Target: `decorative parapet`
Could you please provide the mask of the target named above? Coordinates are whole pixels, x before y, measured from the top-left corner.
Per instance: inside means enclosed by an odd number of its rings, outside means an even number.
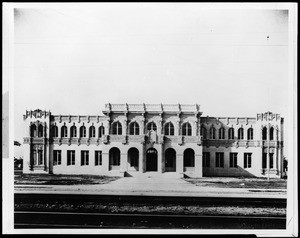
[[[265,147],[269,147],[267,146],[272,147],[278,147],[279,143],[279,141],[264,141],[266,140],[262,141],[262,145]]]
[[[124,136],[122,135],[110,135],[110,142],[123,142],[124,138]],[[125,139],[126,141],[126,138]]]
[[[40,118],[44,117],[45,118],[50,116],[50,111],[40,110],[41,109],[37,109],[35,110],[31,110],[27,111],[27,109],[25,115],[23,115],[23,118],[24,120],[28,118],[28,117],[32,118],[32,117],[36,118]]]
[[[184,143],[197,143],[198,141],[198,136],[186,136],[182,137],[184,138]]]
[[[149,112],[154,112],[158,113],[169,112],[182,113],[180,112],[189,113],[198,113],[199,111],[199,105],[197,104],[190,105],[170,104],[128,104],[124,103],[126,104],[106,104],[103,113],[118,112],[142,112],[140,113]]]
[[[274,121],[272,120],[276,121],[280,120],[281,116],[280,118],[280,114],[278,114],[270,112],[265,112],[267,113],[261,113],[257,114],[257,121]]]
[[[206,146],[224,147],[228,148],[229,147],[237,147],[235,148],[242,147],[246,147],[244,148],[253,147],[259,147],[260,145],[259,141],[249,140],[203,140],[203,145]]]
[[[145,139],[145,136],[143,135],[129,135],[127,136],[128,142],[136,142],[143,143]]]
[[[33,139],[32,137],[31,143],[36,144],[45,144],[46,143],[46,139],[44,138],[40,138],[34,137]]]

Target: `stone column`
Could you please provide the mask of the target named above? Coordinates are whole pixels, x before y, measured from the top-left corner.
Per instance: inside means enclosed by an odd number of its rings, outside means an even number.
[[[157,161],[158,169],[158,173],[162,173],[163,169],[162,171],[163,165],[163,160],[162,158],[163,154],[162,147],[161,144],[157,150],[158,156]]]
[[[198,153],[195,153],[195,175],[198,177],[203,177],[203,170],[202,166],[203,168],[202,161],[202,154]]]
[[[145,150],[144,146],[145,148],[144,144],[142,148],[139,152],[139,173],[143,173],[144,171],[145,154]]]
[[[105,135],[109,135],[110,133],[110,122],[108,119],[104,126],[104,133]]]
[[[127,134],[127,120],[124,120],[122,130],[122,135],[126,136]]]
[[[184,171],[182,170],[184,170],[183,163],[184,165],[183,160],[183,154],[177,154],[176,157],[176,171],[177,173],[181,173],[181,175]]]
[[[120,165],[120,171],[123,172],[127,171],[128,170],[127,167],[128,169],[127,157],[127,153],[125,153],[121,152]]]
[[[140,130],[140,135],[144,135],[145,133],[145,119],[142,119],[140,125],[141,125]]]
[[[109,170],[109,152],[107,151],[103,151],[102,154],[102,168],[103,166],[102,171],[106,174],[107,174]]]
[[[180,121],[176,121],[175,128],[174,136],[179,136],[180,134],[180,128],[181,130],[180,125]]]
[[[48,163],[49,169],[48,167],[49,171],[49,174],[53,174],[53,144],[49,144],[49,151],[48,155],[49,153],[49,158],[48,162],[49,164]],[[62,157],[63,159],[63,155],[61,155]]]
[[[162,120],[160,120],[158,121],[157,130],[157,134],[159,137],[162,133]]]
[[[273,161],[273,168],[276,169],[276,174],[279,172],[278,167],[277,151],[277,147],[274,148]]]

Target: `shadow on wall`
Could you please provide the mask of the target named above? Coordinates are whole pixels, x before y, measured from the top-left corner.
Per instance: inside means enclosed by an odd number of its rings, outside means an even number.
[[[210,177],[216,176],[225,177],[258,177],[244,168],[250,167],[256,171],[259,168],[253,168],[258,163],[254,163],[256,159],[252,149],[255,144],[254,137],[255,130],[250,126],[247,127],[231,123],[227,125],[215,118],[204,118],[204,122],[202,122],[201,130],[201,134],[203,137],[203,177]],[[241,147],[246,150],[242,152],[237,152],[237,148]],[[241,165],[245,166],[245,162],[247,167],[241,167]],[[252,155],[245,155],[246,152]],[[245,147],[249,146],[247,150]]]

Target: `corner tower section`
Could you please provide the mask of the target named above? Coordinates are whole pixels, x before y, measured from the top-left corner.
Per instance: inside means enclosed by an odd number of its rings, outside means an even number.
[[[35,173],[33,172],[42,173],[51,173],[51,167],[48,159],[49,157],[49,149],[50,119],[51,115],[50,111],[43,111],[39,109],[32,111],[33,110],[27,111],[26,109],[26,113],[23,117],[24,123],[24,149],[23,172],[26,173]]]

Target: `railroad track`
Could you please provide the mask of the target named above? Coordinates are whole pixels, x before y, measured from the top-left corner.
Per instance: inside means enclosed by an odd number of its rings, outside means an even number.
[[[74,229],[78,228],[117,229],[285,229],[286,225],[286,216],[232,216],[226,215],[222,216],[212,215],[175,215],[175,213],[161,214],[150,214],[146,211],[151,206],[168,206],[172,205],[186,207],[198,207],[229,206],[246,208],[265,208],[270,211],[274,208],[286,208],[286,199],[258,198],[232,198],[210,197],[182,197],[160,196],[102,195],[66,194],[57,194],[17,193],[15,196],[15,228],[69,228]],[[118,208],[130,207],[128,208],[137,207],[142,208],[144,214],[138,214],[138,212],[110,212],[100,211],[96,212],[92,209],[86,210],[87,206],[98,204],[109,207],[115,206]],[[59,205],[55,209],[47,207],[49,205]],[[67,204],[68,210],[59,208]],[[79,204],[80,210],[71,209],[72,207],[78,207]]]
[[[38,203],[38,202],[43,203],[56,201],[57,202],[71,201],[75,203],[90,202],[96,202],[104,204],[108,204],[114,203],[123,204],[127,203],[131,204],[148,205],[166,204],[171,205],[201,205],[205,206],[216,205],[231,205],[242,206],[267,207],[271,207],[286,208],[286,198],[248,198],[250,197],[239,198],[233,197],[229,198],[219,197],[197,197],[175,196],[146,196],[144,195],[140,196],[134,195],[118,195],[80,194],[50,194],[28,193],[14,193],[14,199],[15,203],[25,202]]]
[[[45,212],[15,211],[15,228],[46,228],[50,229],[57,228],[82,229],[82,228],[91,229],[91,228],[95,229],[285,229],[286,225],[286,217],[260,217],[238,216],[202,216],[180,215],[156,215],[134,214],[114,214],[92,213],[55,212]]]

